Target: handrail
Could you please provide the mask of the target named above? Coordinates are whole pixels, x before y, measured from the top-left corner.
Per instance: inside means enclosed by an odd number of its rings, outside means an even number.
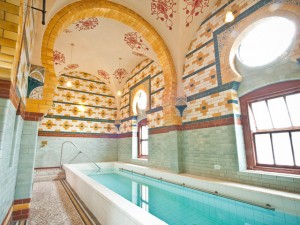
[[[62,160],[63,152],[63,148],[66,143],[69,143],[73,145],[79,152],[79,153],[76,157],[80,154],[83,153],[81,154],[85,155],[86,158],[95,165],[98,169],[96,173],[99,171],[101,171],[101,169],[95,162],[90,159],[88,155],[80,150],[73,142],[69,141],[65,141],[65,143],[64,141],[61,147],[61,151],[60,162],[60,167],[62,170]]]
[[[156,180],[163,181],[173,184],[177,185],[191,189],[198,191],[204,192],[210,194],[221,197],[244,203],[258,207],[274,211],[276,209],[269,204],[263,205],[256,203],[244,200],[243,200],[233,197],[226,195],[221,194],[216,191],[214,192],[209,191],[192,186],[189,186],[184,183],[178,183],[163,179],[162,177],[159,178],[148,175],[147,175],[144,173],[139,173],[132,170],[128,170],[123,168],[119,168],[119,171],[123,171],[127,172],[144,176],[151,178]]]

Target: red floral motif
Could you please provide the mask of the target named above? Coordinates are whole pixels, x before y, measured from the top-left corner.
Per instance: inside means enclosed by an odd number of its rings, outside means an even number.
[[[147,44],[144,44],[141,36],[140,35],[139,37],[137,32],[130,32],[124,35],[124,40],[132,49],[141,50],[139,49],[148,50],[150,49],[145,45]]]
[[[151,15],[156,14],[157,16],[156,20],[157,19],[160,19],[161,21],[165,21],[166,26],[170,29],[168,30],[172,30],[173,23],[172,18],[173,18],[173,14],[176,12],[174,8],[174,6],[177,4],[172,0],[152,0],[151,7]]]
[[[84,30],[94,29],[99,23],[98,24],[98,19],[94,17],[90,17],[92,18],[88,18],[84,20],[85,19],[79,20],[76,24],[75,22],[76,26],[75,28],[79,30],[79,31]]]
[[[63,69],[66,70],[73,70],[79,67],[79,65],[77,64],[69,64]]]
[[[72,31],[69,29],[64,29],[63,32],[67,33],[71,33]]]
[[[132,54],[140,57],[146,57],[144,54],[133,51]]]
[[[60,64],[65,63],[65,58],[64,54],[56,50],[54,51],[53,52],[53,56],[54,64],[57,65],[62,65]]]
[[[184,0],[185,4],[186,2],[186,6],[187,7],[183,8],[186,12],[187,16],[186,21],[186,26],[188,27],[193,20],[194,16],[196,16],[200,13],[203,13],[203,8],[209,6],[209,0]]]
[[[106,71],[102,70],[98,70],[97,73],[98,71],[98,75],[100,75],[103,79],[108,80],[109,80],[109,75]]]
[[[121,68],[120,68],[116,70],[113,75],[114,75],[114,76],[119,82],[120,83],[122,82],[123,78],[124,78],[126,77],[128,73],[125,69]]]

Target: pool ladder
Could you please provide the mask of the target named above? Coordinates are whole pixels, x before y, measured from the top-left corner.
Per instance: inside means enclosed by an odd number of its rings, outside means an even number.
[[[70,143],[71,144],[79,151],[77,155],[70,161],[72,161],[78,156],[81,154],[83,154],[89,161],[95,165],[98,169],[96,172],[96,173],[100,171],[101,173],[101,167],[97,165],[94,161],[92,161],[88,155],[80,150],[73,142],[69,141],[65,141],[65,143],[64,141],[61,147],[60,163],[60,167],[62,170],[62,160],[63,152],[63,148],[66,143]]]

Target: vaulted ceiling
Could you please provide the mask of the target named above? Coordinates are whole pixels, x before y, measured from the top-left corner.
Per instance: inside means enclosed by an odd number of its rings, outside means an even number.
[[[111,19],[95,17],[86,17],[68,26],[59,36],[55,41],[54,52],[54,59],[55,71],[57,75],[67,71],[80,71],[85,72],[99,76],[105,82],[110,86],[114,94],[122,88],[133,68],[144,59],[149,58],[157,62],[157,56],[143,37],[138,33],[126,25]],[[124,6],[134,11],[150,23],[156,30],[165,42],[172,56],[178,77],[179,93],[181,88],[180,83],[186,53],[196,31],[199,27],[202,21],[211,13],[210,8],[215,4],[221,4],[222,0],[112,0],[114,2]],[[75,2],[75,0],[48,0],[47,5],[46,26],[41,26],[41,15],[37,20],[37,34],[35,40],[35,46],[34,53],[31,60],[33,64],[41,65],[41,47],[43,35],[47,25],[52,17],[60,10],[68,4]]]

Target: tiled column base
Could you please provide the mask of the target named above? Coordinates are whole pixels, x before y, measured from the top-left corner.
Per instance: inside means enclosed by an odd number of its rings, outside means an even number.
[[[13,210],[13,206],[12,206],[7,213],[4,219],[1,224],[2,225],[9,225],[11,221],[12,214]]]
[[[13,221],[20,220],[28,219],[29,217],[30,207],[30,203],[31,199],[29,198],[27,199],[23,199],[15,200],[14,203],[13,208],[12,219]]]

